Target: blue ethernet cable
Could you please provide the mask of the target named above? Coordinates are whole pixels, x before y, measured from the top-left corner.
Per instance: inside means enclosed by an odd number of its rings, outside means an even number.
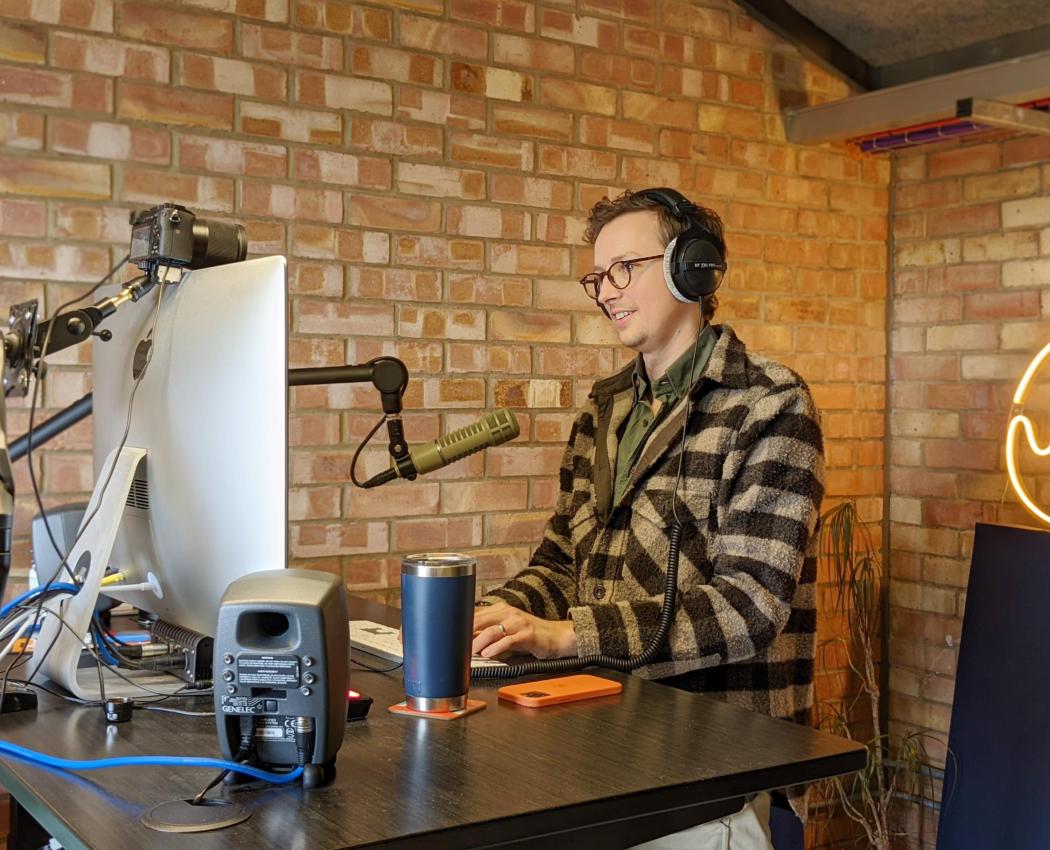
[[[44,766],[70,771],[85,771],[130,766],[200,767],[227,770],[274,784],[288,784],[299,779],[303,773],[303,767],[299,766],[287,773],[274,773],[249,765],[222,759],[203,757],[161,756],[134,756],[84,760],[66,759],[42,753],[0,740],[0,753],[24,759]]]
[[[75,595],[80,590],[77,586],[70,583],[53,582],[49,585],[43,585],[30,589],[9,602],[0,609],[0,620],[5,619],[17,606],[30,599],[44,592],[59,591],[64,591]]]

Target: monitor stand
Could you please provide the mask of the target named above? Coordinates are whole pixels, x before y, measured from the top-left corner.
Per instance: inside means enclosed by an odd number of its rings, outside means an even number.
[[[95,701],[104,696],[144,696],[174,693],[185,686],[168,674],[156,671],[121,670],[119,675],[101,665],[80,666],[81,655],[87,646],[84,636],[88,633],[104,576],[136,472],[146,458],[146,449],[124,446],[118,454],[115,448],[107,457],[84,516],[85,523],[98,510],[70,552],[66,562],[82,583],[76,596],[62,596],[45,601],[43,607],[46,613],[36,640],[27,681],[45,677],[80,699]]]

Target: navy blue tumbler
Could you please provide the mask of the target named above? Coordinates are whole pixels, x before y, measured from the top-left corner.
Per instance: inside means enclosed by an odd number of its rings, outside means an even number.
[[[452,553],[424,553],[404,557],[401,574],[404,681],[407,706],[415,710],[433,712],[455,711],[465,708],[469,685],[475,585],[476,559],[465,555]]]

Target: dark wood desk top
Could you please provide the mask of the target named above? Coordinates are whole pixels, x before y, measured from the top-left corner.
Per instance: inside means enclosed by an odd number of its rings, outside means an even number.
[[[312,791],[291,787],[226,794],[254,810],[248,822],[217,832],[188,835],[161,834],[141,826],[139,816],[161,802],[193,796],[215,772],[207,769],[131,767],[69,775],[6,758],[0,760],[0,781],[66,848],[107,846],[117,840],[122,848],[300,848],[387,847],[466,848],[544,835],[543,846],[579,845],[579,828],[605,823],[602,840],[585,846],[619,847],[737,809],[744,794],[861,769],[866,753],[859,744],[732,707],[717,700],[606,671],[596,672],[625,683],[620,695],[536,711],[496,701],[496,683],[472,687],[471,697],[485,699],[488,708],[463,720],[448,722],[402,718],[387,713],[387,706],[404,698],[399,672],[386,675],[353,670],[352,687],[376,699],[367,721],[348,725],[333,785]],[[0,716],[0,738],[68,758],[161,754],[219,756],[214,719],[137,710],[133,722],[107,727],[98,708],[76,707],[42,693],[38,711]],[[391,622],[396,610],[353,599],[352,618]],[[200,699],[198,711],[211,707]]]

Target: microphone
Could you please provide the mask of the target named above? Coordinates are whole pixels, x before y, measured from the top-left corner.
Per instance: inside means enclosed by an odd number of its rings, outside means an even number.
[[[488,447],[500,445],[513,439],[519,435],[520,427],[515,416],[508,409],[500,409],[485,416],[477,422],[459,429],[439,439],[409,450],[406,456],[395,460],[395,466],[366,481],[364,487],[374,487],[399,477],[410,479],[443,467]]]

